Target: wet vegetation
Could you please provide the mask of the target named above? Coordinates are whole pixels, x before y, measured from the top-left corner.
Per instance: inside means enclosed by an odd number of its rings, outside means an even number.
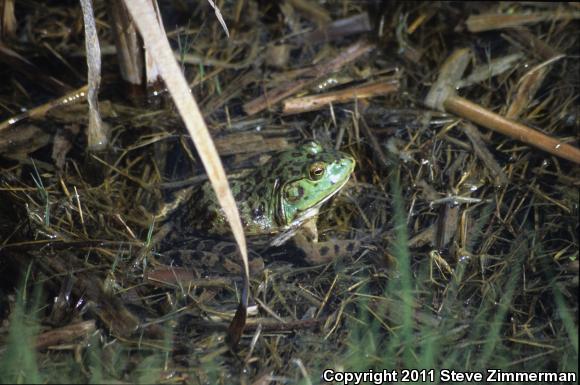
[[[186,242],[191,250],[216,240],[192,229],[190,239],[175,239],[171,212],[180,211],[189,189],[208,180],[199,154],[208,148],[195,146],[159,73],[166,74],[154,51],[146,53],[130,13],[121,2],[94,1],[91,13],[75,1],[0,1],[0,363],[0,382],[69,382],[227,384],[319,384],[323,370],[348,371],[434,369],[436,381],[441,369],[480,372],[493,368],[508,372],[578,373],[578,285],[580,82],[579,5],[551,3],[426,3],[332,0],[240,1],[201,1],[158,1],[164,31],[229,175],[241,175],[264,164],[275,153],[311,139],[354,156],[358,165],[345,188],[319,211],[318,228],[320,241],[355,241],[357,247],[327,263],[310,265],[305,251],[291,243],[265,249],[248,240],[250,260],[249,303],[240,341],[232,344],[230,322],[243,299],[245,283],[233,242],[214,253],[220,259],[212,264],[172,265],[167,257]],[[85,45],[86,17],[93,17],[102,62],[94,61],[95,38]]]

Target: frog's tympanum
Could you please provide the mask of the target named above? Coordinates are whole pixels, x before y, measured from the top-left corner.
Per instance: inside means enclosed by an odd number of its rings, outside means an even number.
[[[355,167],[355,160],[348,154],[332,149],[324,148],[316,142],[311,141],[292,149],[275,154],[269,161],[244,177],[228,179],[239,210],[246,235],[269,235],[269,244],[277,247],[296,235],[298,229],[301,235],[296,237],[297,245],[305,251],[312,262],[320,262],[328,260],[330,250],[338,250],[336,244],[319,243],[320,247],[316,249],[312,245],[317,243],[316,218],[322,204],[327,201],[344,187]],[[188,206],[179,215],[178,229],[186,236],[188,231],[199,233],[201,231],[216,235],[230,234],[230,229],[222,210],[208,181],[195,191],[184,205]]]

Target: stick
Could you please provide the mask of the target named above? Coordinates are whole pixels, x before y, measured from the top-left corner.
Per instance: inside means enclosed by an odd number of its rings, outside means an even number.
[[[484,108],[463,98],[455,96],[451,96],[446,99],[444,103],[445,110],[467,119],[487,128],[523,142],[570,161],[580,164],[580,149],[521,124],[507,119]]]

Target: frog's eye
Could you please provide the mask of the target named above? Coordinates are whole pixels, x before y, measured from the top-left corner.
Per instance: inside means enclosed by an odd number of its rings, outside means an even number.
[[[320,180],[323,176],[325,172],[325,164],[322,162],[316,162],[312,164],[311,164],[309,168],[309,173],[310,179],[315,180]]]

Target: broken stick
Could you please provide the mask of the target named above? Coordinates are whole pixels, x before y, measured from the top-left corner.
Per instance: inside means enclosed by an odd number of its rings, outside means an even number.
[[[430,107],[442,111],[449,112],[485,127],[565,159],[580,164],[580,149],[562,141],[495,113],[462,97],[457,96],[454,92],[456,84],[461,78],[470,59],[471,54],[468,49],[461,49],[454,52],[446,61],[442,67],[438,78],[427,96],[425,103]]]

